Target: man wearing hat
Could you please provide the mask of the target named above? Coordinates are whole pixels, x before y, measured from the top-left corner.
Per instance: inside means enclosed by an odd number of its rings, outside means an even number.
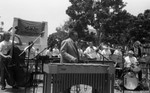
[[[125,57],[125,62],[124,66],[128,68],[131,67],[132,64],[136,65],[138,61],[137,61],[136,57],[133,56],[134,52],[131,50],[129,51],[128,52],[128,56]]]
[[[130,71],[135,73],[136,74],[137,73],[138,74],[138,78],[140,82],[142,79],[142,72],[138,65],[138,63],[137,59],[134,55],[134,53],[131,49],[129,52],[128,50],[128,56],[127,56],[123,59],[125,59],[124,67],[126,71],[130,72]]]

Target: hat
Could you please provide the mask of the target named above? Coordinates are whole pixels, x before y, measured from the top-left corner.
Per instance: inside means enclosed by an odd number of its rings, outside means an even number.
[[[134,54],[134,52],[130,50],[128,53],[129,54]]]

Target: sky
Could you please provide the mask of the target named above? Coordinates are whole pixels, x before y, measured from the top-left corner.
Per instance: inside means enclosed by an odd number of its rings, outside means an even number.
[[[4,23],[3,29],[7,31],[10,27],[11,28],[13,24],[13,21],[14,17],[19,18],[26,20],[33,21],[41,22],[43,21],[48,22],[48,34],[50,34],[56,32],[56,27],[58,27],[64,24],[65,21],[68,20],[69,16],[66,13],[67,8],[72,4],[68,1],[70,0],[0,0],[0,21],[3,21]],[[134,15],[138,15],[140,13],[144,13],[144,10],[149,9],[150,9],[150,0],[124,0],[122,1],[127,2],[127,4],[125,8],[128,12]]]

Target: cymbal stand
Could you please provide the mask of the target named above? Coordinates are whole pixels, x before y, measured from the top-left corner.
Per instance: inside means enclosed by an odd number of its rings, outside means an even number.
[[[119,80],[115,81],[115,83],[118,89],[124,93],[124,77],[125,76],[121,75],[120,77],[123,84],[123,88],[121,88],[120,84],[119,86],[119,81],[117,81]],[[122,74],[125,72],[123,72],[124,68],[124,58],[125,48],[123,47],[122,51],[121,49],[122,54],[121,58],[122,56],[122,61],[121,59],[122,63],[122,68],[121,66],[122,70]],[[122,76],[123,78],[121,78]]]
[[[29,68],[28,67],[29,67],[29,63],[30,57],[29,59],[30,55],[30,52],[31,48],[28,48],[28,52],[27,56],[28,54],[27,61],[27,65],[26,63],[27,67],[26,77],[26,83],[28,79],[27,78]],[[25,84],[25,93],[27,93],[27,86]],[[26,60],[25,59],[25,61],[26,61]]]
[[[124,69],[124,56],[125,50],[125,46],[123,46],[122,55],[122,72]],[[123,81],[122,79],[123,85],[123,93],[125,92],[124,89],[124,75],[123,77]]]
[[[38,58],[36,58],[35,61],[35,71],[33,77],[33,93],[35,93],[35,88],[38,84],[38,82],[36,76],[38,72],[38,61],[39,63]]]

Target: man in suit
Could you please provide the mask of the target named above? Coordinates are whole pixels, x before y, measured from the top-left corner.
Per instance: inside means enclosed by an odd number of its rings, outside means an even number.
[[[60,62],[63,63],[77,63],[79,60],[79,55],[76,43],[75,42],[77,41],[78,37],[78,33],[73,30],[72,29],[69,33],[69,37],[63,41],[62,40],[60,52],[61,52],[61,57]]]

